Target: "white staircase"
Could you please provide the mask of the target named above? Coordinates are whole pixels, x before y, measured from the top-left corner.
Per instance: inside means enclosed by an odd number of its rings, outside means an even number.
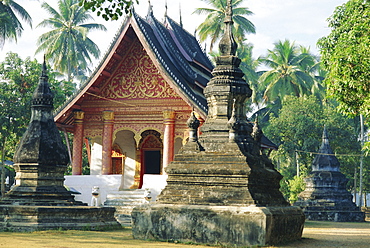
[[[115,207],[116,209],[115,216],[118,221],[123,226],[131,226],[131,213],[134,207],[148,202],[144,199],[145,189],[125,189],[125,190],[110,192],[107,196],[105,203],[104,201],[104,206]]]

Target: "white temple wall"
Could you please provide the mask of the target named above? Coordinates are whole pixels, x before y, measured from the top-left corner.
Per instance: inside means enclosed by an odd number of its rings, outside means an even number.
[[[107,194],[118,190],[121,182],[121,175],[69,175],[65,176],[65,180],[64,184],[68,187],[77,191],[82,194],[76,194],[74,198],[78,201],[81,201],[88,204],[90,207],[92,196],[92,189],[94,186],[98,186],[100,191],[99,201],[101,206],[107,198]]]
[[[136,154],[136,146],[133,132],[125,130],[124,130],[122,131],[117,132],[116,137],[114,143],[118,144],[122,150],[122,151],[126,156],[124,169],[124,173],[121,184],[120,189],[127,189],[134,184],[134,180],[136,161],[135,162]]]
[[[102,162],[102,141],[101,137],[97,137],[92,140],[91,151],[91,156],[90,171],[90,175],[99,175],[101,174]]]

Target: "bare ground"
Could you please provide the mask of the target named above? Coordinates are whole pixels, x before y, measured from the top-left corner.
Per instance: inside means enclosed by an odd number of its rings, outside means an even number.
[[[347,222],[332,222],[310,221],[306,221],[305,226],[303,233],[302,239],[283,245],[273,247],[281,247],[290,248],[297,247],[301,248],[318,247],[335,247],[346,248],[344,247],[369,248],[370,246],[370,222],[357,223]]]
[[[127,228],[122,230],[100,232],[88,231],[45,231],[26,233],[0,232],[0,248],[17,248],[21,247],[40,248],[72,248],[76,247],[81,248],[116,248],[120,247],[129,248],[136,248],[140,247],[145,248],[159,247],[162,248],[187,248],[191,247],[198,248],[212,247],[199,245],[148,241],[133,240],[130,229]],[[319,222],[318,222],[306,221],[302,239],[290,243],[277,246],[269,246],[272,247],[290,248],[297,247],[301,248],[314,247],[338,247],[343,248],[347,247],[366,248],[370,247],[370,222],[358,223]]]

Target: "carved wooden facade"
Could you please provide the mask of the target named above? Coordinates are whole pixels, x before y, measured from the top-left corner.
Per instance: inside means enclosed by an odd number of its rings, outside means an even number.
[[[164,169],[173,159],[175,153],[179,150],[187,136],[187,130],[186,121],[189,117],[192,110],[196,111],[201,119],[206,117],[206,102],[202,92],[211,75],[212,65],[201,49],[193,36],[188,33],[178,24],[167,17],[164,24],[158,22],[150,10],[145,20],[135,13],[126,20],[100,65],[91,77],[72,98],[68,100],[62,108],[56,111],[55,121],[60,129],[74,134],[72,161],[72,174],[79,175],[82,171],[82,149],[85,139],[89,140],[87,150],[92,154],[89,160],[91,174],[122,174],[124,178],[122,188],[140,188],[143,182],[143,174],[165,174]]]

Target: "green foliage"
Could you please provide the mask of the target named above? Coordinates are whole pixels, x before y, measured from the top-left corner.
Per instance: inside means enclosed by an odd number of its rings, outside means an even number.
[[[138,0],[79,0],[79,5],[84,7],[86,10],[90,10],[94,12],[99,16],[101,15],[105,20],[118,20],[120,16],[124,13],[128,14],[130,10],[134,3],[138,4]]]
[[[100,55],[100,51],[97,45],[92,40],[88,38],[88,35],[91,30],[101,30],[106,31],[105,25],[93,23],[87,23],[85,22],[94,18],[82,7],[78,5],[78,0],[59,0],[58,2],[59,12],[46,3],[42,3],[42,7],[51,15],[51,17],[42,21],[37,27],[50,27],[54,29],[41,35],[37,42],[39,46],[36,51],[36,53],[44,52],[47,60],[53,63],[53,68],[67,75],[67,81],[71,82],[74,76],[78,75],[83,71],[88,71],[88,64],[92,62],[91,56],[97,59]]]
[[[321,142],[321,136],[323,128],[323,109],[315,97],[311,96],[306,98],[300,97],[286,96],[282,107],[279,113],[278,117],[270,116],[269,125],[264,132],[267,136],[277,144],[280,144],[278,153],[274,153],[275,159],[279,159],[280,166],[289,166],[295,163],[295,150],[316,152]],[[299,160],[303,164],[309,165],[313,158],[309,153],[300,154]]]
[[[22,35],[23,28],[22,24],[17,17],[18,16],[24,21],[32,27],[32,19],[25,9],[13,0],[2,0],[0,3],[0,48],[2,48],[6,40],[13,40],[17,41],[18,36]]]
[[[208,3],[212,8],[198,8],[192,13],[199,14],[207,14],[205,21],[199,25],[197,29],[199,36],[201,42],[205,41],[207,38],[211,38],[210,51],[212,51],[214,45],[219,38],[221,38],[224,32],[224,21],[226,14],[226,9],[227,5],[226,1],[222,0],[201,0]],[[240,46],[245,39],[245,35],[249,33],[255,33],[255,28],[253,23],[244,17],[253,14],[248,8],[244,7],[237,7],[244,1],[240,0],[233,0],[231,1],[233,12],[233,35]]]
[[[286,95],[293,95],[299,97],[320,92],[322,100],[324,91],[320,84],[316,79],[315,74],[319,65],[317,58],[310,53],[309,49],[301,46],[297,46],[288,40],[275,42],[273,50],[268,50],[267,56],[260,58],[260,61],[271,69],[264,72],[260,78],[260,82],[264,90],[264,99],[269,102],[283,101]]]
[[[283,184],[282,189],[289,190],[289,182],[296,173],[296,150],[298,154],[298,161],[300,169],[300,176],[305,176],[310,172],[312,161],[321,144],[322,140],[321,136],[325,125],[328,131],[330,144],[334,152],[338,154],[338,158],[341,164],[340,170],[351,180],[349,186],[352,188],[354,168],[359,165],[359,156],[361,149],[360,143],[358,140],[358,120],[346,117],[336,111],[336,106],[332,104],[321,105],[315,96],[301,97],[286,96],[282,107],[277,116],[271,116],[268,125],[264,130],[264,134],[275,143],[279,145],[279,150],[271,152],[271,158],[275,164],[279,165],[279,170],[285,178],[285,187]],[[349,156],[342,156],[339,154],[345,154]]]
[[[33,92],[39,80],[41,73],[42,66],[35,60],[30,60],[30,57],[23,60],[16,53],[8,53],[4,61],[0,63],[0,147],[5,146],[5,157],[11,160],[13,156],[16,146],[27,127],[30,119],[30,115],[31,101]],[[55,78],[56,74],[53,72],[49,72],[49,83],[54,94],[55,99],[54,104],[56,107],[65,101],[66,97],[72,94],[71,88],[73,88],[69,82],[59,81]]]
[[[303,178],[303,177],[294,176],[293,179],[288,180],[289,194],[289,201],[292,203],[296,202],[298,200],[298,196],[305,188],[305,184]]]
[[[349,0],[348,2],[336,8],[333,14],[329,19],[329,25],[331,32],[328,36],[321,38],[318,43],[322,57],[322,61],[328,73],[325,80],[328,91],[328,95],[335,98],[339,103],[339,109],[344,113],[351,115],[357,115],[361,113],[369,117],[370,110],[370,62],[369,58],[370,42],[370,2],[362,0]]]

